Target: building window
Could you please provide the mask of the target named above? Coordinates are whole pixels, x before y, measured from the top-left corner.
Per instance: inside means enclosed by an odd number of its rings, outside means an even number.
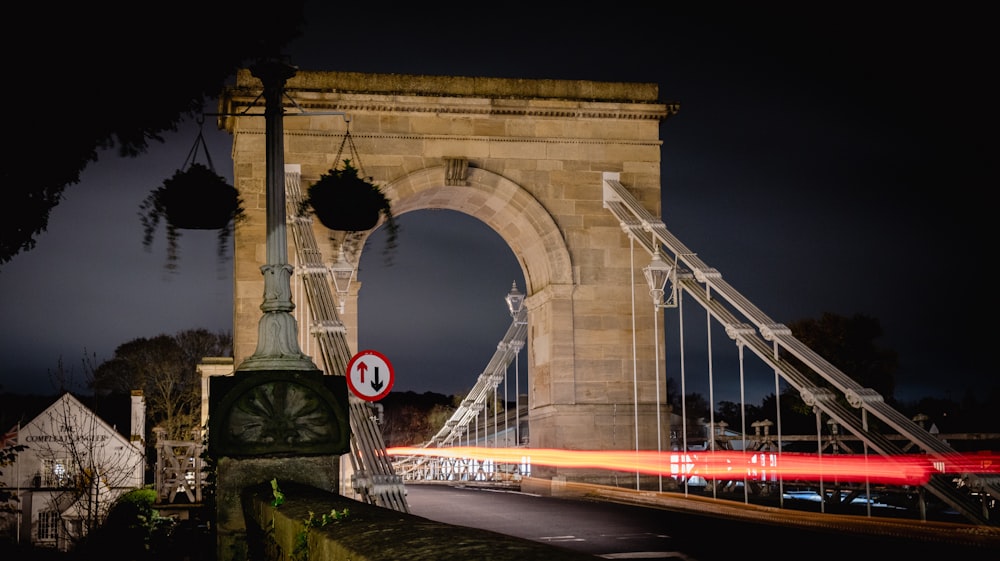
[[[64,459],[43,459],[42,472],[42,487],[64,487],[70,485],[70,479],[69,462]]]
[[[58,536],[59,512],[54,510],[39,511],[37,536],[39,541],[55,541]]]

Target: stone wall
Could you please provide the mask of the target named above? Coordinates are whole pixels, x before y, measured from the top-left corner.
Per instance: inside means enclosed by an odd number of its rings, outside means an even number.
[[[490,559],[496,561],[522,561],[526,559],[544,559],[548,561],[576,561],[593,560],[593,556],[545,544],[488,531],[454,526],[356,501],[333,493],[322,492],[305,485],[278,482],[285,501],[276,507],[271,486],[257,486],[244,491],[243,504],[248,525],[249,559],[256,561],[285,561],[293,559],[307,559],[311,561],[395,561],[441,559]],[[346,510],[346,516],[317,527],[309,527],[304,523],[312,513],[316,517],[333,512],[342,513]]]

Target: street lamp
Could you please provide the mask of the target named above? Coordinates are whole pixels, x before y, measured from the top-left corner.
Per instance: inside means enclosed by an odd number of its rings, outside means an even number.
[[[330,267],[332,274],[338,301],[338,311],[341,315],[345,313],[345,308],[346,298],[349,292],[350,285],[353,279],[355,273],[355,269],[354,265],[347,261],[344,251],[342,243],[338,251],[338,258]]]
[[[520,312],[523,306],[524,298],[524,294],[519,291],[516,285],[516,280],[512,284],[512,289],[505,298],[508,308],[513,319],[517,320]]]
[[[654,335],[656,402],[657,443],[658,459],[662,453],[661,436],[661,412],[660,397],[659,354],[658,313],[660,309],[675,305],[675,297],[676,290],[675,285],[672,281],[671,296],[665,304],[663,300],[666,283],[673,275],[674,267],[664,262],[660,256],[658,246],[653,255],[651,263],[642,270],[647,281],[653,301],[654,309]],[[662,493],[662,472],[659,477],[659,489]]]
[[[652,258],[650,264],[643,269],[643,272],[648,284],[650,290],[650,294],[653,298],[656,309],[672,307],[676,307],[676,289],[674,283],[671,281],[671,293],[666,302],[663,301],[667,280],[673,281],[675,267],[663,261],[657,249]]]

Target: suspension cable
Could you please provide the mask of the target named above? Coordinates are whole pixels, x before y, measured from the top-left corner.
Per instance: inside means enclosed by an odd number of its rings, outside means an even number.
[[[678,297],[679,337],[679,343],[681,350],[681,383],[682,449],[682,458],[687,462],[688,455],[687,444],[687,425],[686,402],[686,373],[684,355],[684,350],[685,346],[684,339],[683,304],[683,299],[680,292]],[[684,477],[684,488],[685,496],[687,496],[689,489],[689,476]]]
[[[707,358],[708,362],[709,400],[711,433],[710,438],[710,449],[714,452],[716,449],[716,427],[715,423],[714,376],[714,369],[712,339],[712,320],[711,313],[706,307]],[[717,483],[713,481],[712,486],[713,498],[717,498]],[[706,299],[711,300],[711,287],[706,284]]]
[[[781,404],[780,383],[780,375],[779,371],[776,367],[774,370],[775,396],[776,418],[777,442],[777,455],[780,463],[783,449]],[[784,475],[779,473],[778,477],[779,497],[779,506],[784,507]],[[779,348],[776,341],[772,345],[775,362],[777,362],[779,355]]]
[[[630,245],[631,300],[633,364],[634,418],[635,447],[636,457],[636,491],[640,490],[640,474],[638,466],[639,445],[638,396],[637,365],[636,320],[635,287],[634,241],[634,236],[629,235]]]
[[[737,338],[737,344],[739,359],[740,395],[741,419],[741,433],[742,449],[743,457],[747,455],[746,407],[745,400],[745,379],[744,356],[744,342]],[[748,479],[747,470],[744,470],[743,479],[744,500],[747,505],[749,502]]]

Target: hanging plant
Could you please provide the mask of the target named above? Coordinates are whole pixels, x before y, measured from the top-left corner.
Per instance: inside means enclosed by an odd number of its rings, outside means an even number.
[[[218,253],[220,260],[224,260],[236,222],[244,217],[239,191],[214,171],[201,131],[184,165],[158,188],[153,190],[140,205],[140,216],[144,229],[143,245],[149,250],[161,221],[166,224],[167,252],[167,269],[176,269],[179,256],[179,245],[180,231],[186,229],[218,231]],[[208,166],[193,161],[200,145],[204,149]]]
[[[302,203],[300,211],[304,214],[311,211],[324,226],[332,230],[351,232],[364,232],[372,229],[378,224],[380,217],[384,217],[388,235],[386,242],[385,254],[388,258],[397,245],[398,227],[393,215],[390,202],[380,187],[360,176],[358,169],[354,167],[350,159],[344,159],[342,169],[335,168],[322,175],[319,180],[308,188],[308,195]]]

